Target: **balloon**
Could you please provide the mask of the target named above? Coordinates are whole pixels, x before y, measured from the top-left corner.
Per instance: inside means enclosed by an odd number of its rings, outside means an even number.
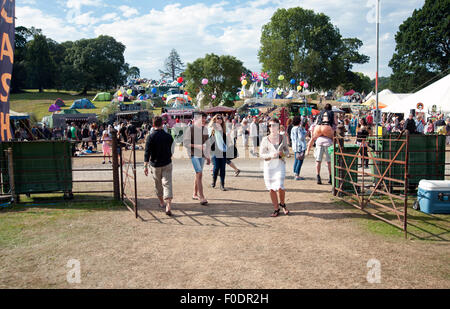
[[[302,87],[303,86],[298,86],[297,89],[297,91],[301,91]]]
[[[131,95],[133,91],[130,89],[128,89],[127,92],[127,94]]]
[[[158,93],[157,92],[157,89],[156,88],[152,88],[151,92],[154,94]]]
[[[283,79],[284,81],[284,76],[283,75],[279,75],[278,80],[282,81]]]
[[[290,82],[290,84],[294,85],[296,82],[296,80],[295,79],[291,79]]]
[[[212,99],[216,99],[216,95],[212,95]]]
[[[302,86],[303,87],[305,83],[306,82],[302,81],[300,82],[300,86]]]
[[[307,83],[305,83],[304,86],[305,89],[309,87],[309,84]]]
[[[247,80],[244,80],[241,82],[242,86],[246,86],[247,84]]]
[[[166,98],[169,96],[166,94],[165,93],[163,97]]]
[[[188,92],[187,91],[183,94],[188,95]]]
[[[178,77],[177,82],[181,84],[183,82],[183,78],[182,77]]]
[[[120,90],[118,93],[118,96],[122,96],[122,92]]]
[[[206,78],[202,80],[202,84],[205,85],[207,85],[209,81],[208,82],[208,78],[207,80]]]

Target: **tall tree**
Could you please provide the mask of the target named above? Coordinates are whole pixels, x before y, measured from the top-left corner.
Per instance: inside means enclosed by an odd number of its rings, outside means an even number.
[[[395,38],[397,44],[395,52],[389,64],[393,71],[391,78],[392,90],[396,92],[411,92],[442,72],[447,71],[450,66],[450,0],[426,0],[422,8],[413,12],[412,16],[405,20],[400,26]]]
[[[127,70],[127,79],[136,79],[140,77],[140,69],[137,67],[133,66]]]
[[[29,85],[34,88],[38,88],[39,92],[43,92],[43,88],[50,87],[53,85],[53,74],[55,70],[55,65],[53,60],[50,54],[50,50],[48,44],[47,38],[44,35],[38,34],[35,35],[33,40],[27,43],[26,66],[27,73]]]
[[[73,66],[73,68],[82,77],[78,82],[77,88],[81,90],[85,93],[90,89],[97,89],[108,90],[124,83],[126,79],[126,72],[128,68],[125,62],[124,57],[125,46],[111,37],[102,35],[94,39],[83,39],[75,42],[67,51],[66,61]]]
[[[286,9],[278,9],[272,17],[270,22],[263,26],[261,38],[261,47],[258,54],[259,60],[263,66],[263,70],[269,72],[272,80],[276,82],[278,74],[284,75],[286,79],[307,80],[314,88],[330,89],[335,88],[345,76],[345,72],[351,69],[352,63],[363,63],[368,61],[367,57],[356,52],[363,43],[357,39],[351,39],[343,40],[337,28],[330,22],[330,18],[322,13],[318,14],[311,10],[306,10],[300,7]]]
[[[211,103],[211,105],[216,106],[219,104],[225,92],[236,93],[240,84],[240,77],[242,73],[248,71],[243,65],[243,62],[232,56],[226,55],[219,56],[214,54],[208,54],[203,58],[199,58],[192,63],[188,63],[187,68],[184,74],[186,82],[186,88],[191,96],[196,97],[199,91],[202,90],[205,95],[206,103]],[[202,85],[202,79],[208,79],[208,85]],[[211,97],[215,95],[215,100]]]
[[[23,26],[15,27],[15,43],[14,58],[13,71],[11,83],[11,92],[18,92],[22,89],[26,87],[27,77],[25,60],[27,55],[27,44],[33,37],[33,29],[29,29]],[[34,32],[37,30],[35,28]]]
[[[185,67],[179,55],[175,49],[172,49],[169,56],[165,61],[164,68],[163,70],[159,70],[160,73],[162,78],[166,78],[170,77],[173,81],[174,80],[179,76],[179,74],[183,72]]]

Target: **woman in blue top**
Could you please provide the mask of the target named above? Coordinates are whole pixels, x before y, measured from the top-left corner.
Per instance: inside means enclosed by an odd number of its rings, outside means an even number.
[[[299,176],[300,172],[303,162],[305,154],[306,148],[306,131],[304,127],[306,122],[301,123],[300,115],[293,118],[293,126],[290,137],[291,137],[292,145],[293,152],[295,153],[294,172],[295,176],[295,180],[303,180],[303,178]]]

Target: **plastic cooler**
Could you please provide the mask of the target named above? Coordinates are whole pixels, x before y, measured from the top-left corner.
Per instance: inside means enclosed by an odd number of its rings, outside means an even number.
[[[430,214],[450,214],[450,180],[420,180],[418,188],[418,193],[417,204],[422,212]]]

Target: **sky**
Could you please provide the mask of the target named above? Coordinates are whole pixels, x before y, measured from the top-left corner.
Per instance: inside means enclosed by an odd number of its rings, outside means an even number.
[[[255,72],[260,72],[262,67],[258,60],[258,53],[262,26],[267,23],[278,8],[300,7],[328,15],[343,37],[356,37],[364,42],[360,52],[370,57],[369,63],[352,67],[354,72],[361,72],[374,79],[376,70],[376,0],[207,0],[66,0],[16,0],[16,26],[34,27],[42,30],[44,35],[58,42],[73,41],[83,38],[94,38],[100,35],[109,35],[126,46],[125,57],[127,63],[140,69],[142,77],[160,79],[159,72],[172,48],[176,49],[185,64],[211,53],[234,56],[243,62],[245,67]],[[380,45],[380,76],[389,76],[392,72],[388,64],[395,50],[395,35],[401,23],[412,14],[414,10],[422,7],[425,0],[381,0]]]

